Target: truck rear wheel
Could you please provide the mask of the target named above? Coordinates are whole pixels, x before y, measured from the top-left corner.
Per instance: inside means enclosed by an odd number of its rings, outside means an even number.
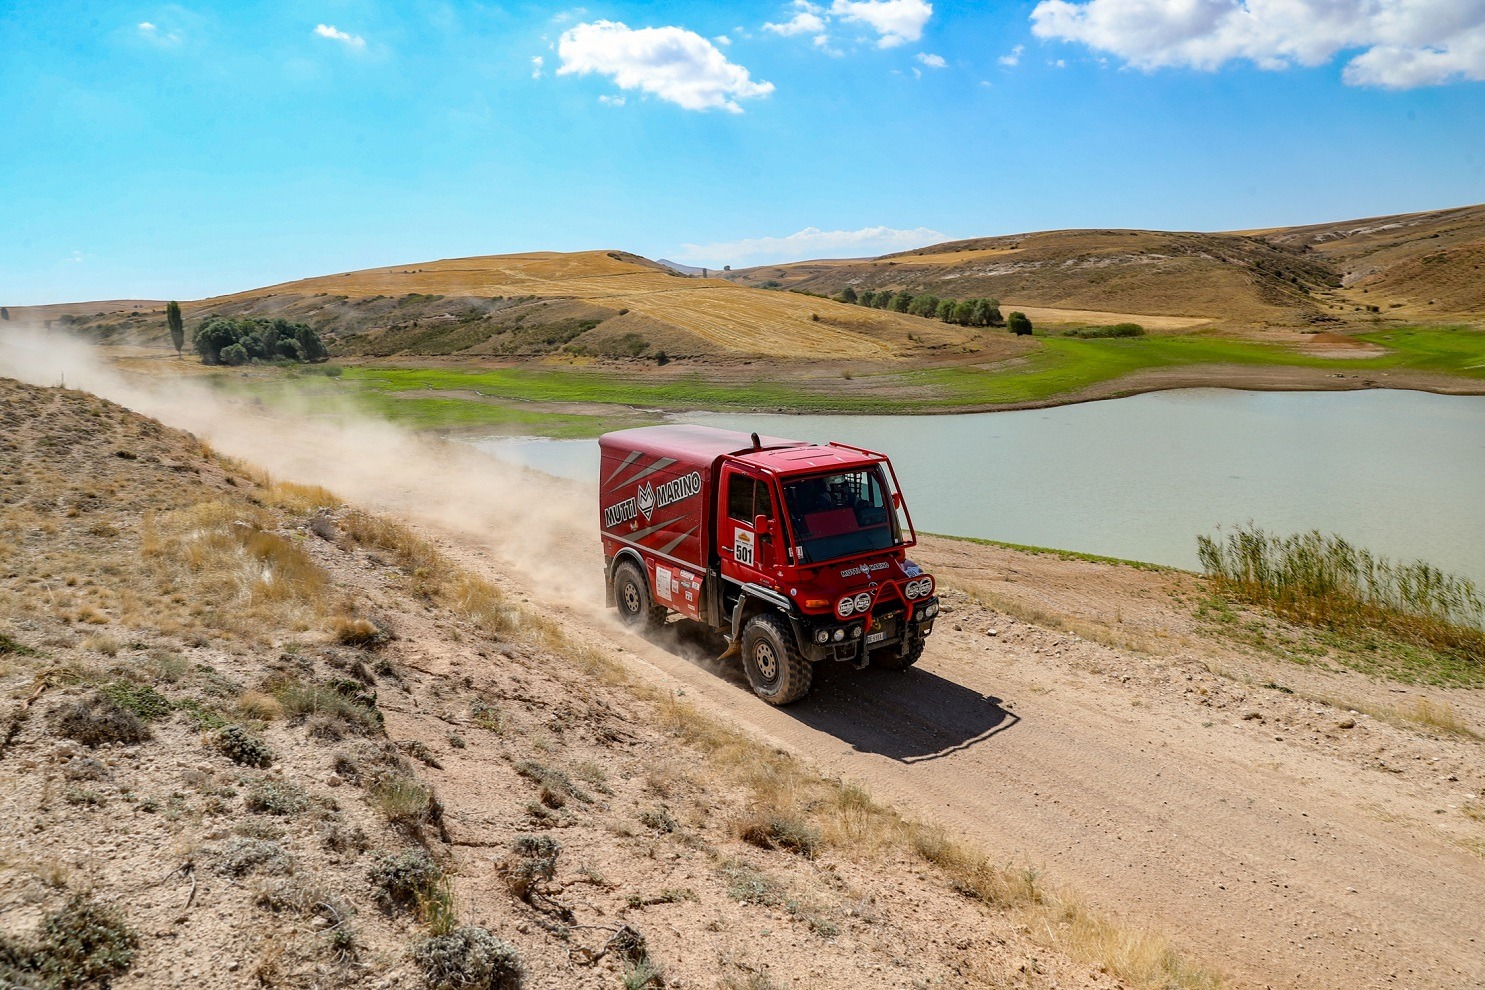
[[[791,629],[785,620],[775,614],[764,613],[755,616],[745,625],[742,635],[742,656],[744,668],[751,686],[759,697],[773,705],[785,705],[804,697],[809,691],[812,683],[813,667],[800,654]]]
[[[871,666],[886,670],[903,670],[916,664],[923,654],[925,642],[920,638],[903,656],[893,653],[882,656],[874,654],[871,660]]]
[[[636,629],[647,629],[659,626],[664,620],[664,610],[654,606],[648,583],[640,568],[631,561],[626,560],[618,565],[614,573],[614,598],[620,620],[625,626]]]

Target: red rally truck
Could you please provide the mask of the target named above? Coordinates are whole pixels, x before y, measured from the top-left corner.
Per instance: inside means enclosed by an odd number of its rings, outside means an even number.
[[[882,454],[838,443],[820,445],[691,425],[671,425],[617,431],[601,436],[600,521],[605,561],[606,601],[630,627],[659,626],[673,611],[723,632],[730,644],[726,655],[740,654],[751,686],[764,701],[783,706],[809,693],[815,661],[835,660],[896,670],[918,661],[939,610],[933,579],[905,555],[917,540],[889,460]]]

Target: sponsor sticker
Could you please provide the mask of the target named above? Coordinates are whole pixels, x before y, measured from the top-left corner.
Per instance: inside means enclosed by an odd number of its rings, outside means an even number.
[[[672,600],[672,573],[669,568],[657,565],[655,569],[655,584],[657,596]]]

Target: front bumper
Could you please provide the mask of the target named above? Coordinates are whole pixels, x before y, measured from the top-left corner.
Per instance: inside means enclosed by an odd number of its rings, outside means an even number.
[[[891,650],[903,656],[916,644],[931,634],[939,609],[938,598],[934,597],[905,607],[899,604],[871,616],[869,626],[860,620],[844,623],[830,619],[805,627],[800,648],[806,659],[817,662],[822,660],[857,661],[860,656]],[[840,629],[844,634],[837,640],[834,633]],[[825,632],[826,642],[820,642],[820,632]]]

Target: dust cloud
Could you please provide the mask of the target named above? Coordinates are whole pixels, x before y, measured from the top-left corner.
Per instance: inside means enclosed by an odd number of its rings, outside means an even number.
[[[251,399],[233,398],[181,375],[126,373],[107,363],[100,348],[53,331],[23,325],[0,333],[0,374],[37,385],[81,389],[198,436],[218,451],[269,472],[275,479],[323,486],[355,505],[433,527],[456,541],[460,555],[477,548],[532,594],[591,614],[602,612],[602,561],[597,535],[596,495],[590,487],[501,463],[465,445],[423,436],[359,413],[346,404],[327,412],[326,405],[266,407]]]

